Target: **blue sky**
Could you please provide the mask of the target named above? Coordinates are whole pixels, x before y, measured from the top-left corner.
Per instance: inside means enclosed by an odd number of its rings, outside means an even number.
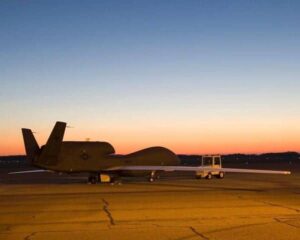
[[[66,121],[77,127],[66,138],[83,138],[88,135],[95,140],[114,140],[121,151],[134,150],[132,146],[143,147],[149,144],[163,144],[176,150],[194,153],[210,151],[221,152],[239,151],[244,152],[292,150],[300,150],[299,128],[300,112],[299,106],[300,38],[300,1],[82,1],[1,1],[0,6],[0,79],[1,83],[0,98],[0,131],[13,140],[5,144],[5,138],[0,139],[0,153],[18,153],[23,151],[19,128],[25,126],[40,129],[40,141],[44,141],[56,119]],[[232,145],[225,143],[232,137]],[[16,149],[11,145],[17,140]],[[203,139],[211,139],[206,144]],[[118,142],[119,137],[125,141]]]

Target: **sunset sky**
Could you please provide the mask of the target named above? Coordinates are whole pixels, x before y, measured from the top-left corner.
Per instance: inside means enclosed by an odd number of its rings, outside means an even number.
[[[67,128],[65,140],[109,141],[119,153],[127,153],[151,146],[163,145],[177,153],[195,154],[212,153],[252,153],[290,151],[300,151],[300,1],[188,1],[141,1],[40,1],[25,0],[21,1],[0,1],[0,155],[25,154],[21,132],[22,127],[32,128],[39,143],[44,144],[56,121],[66,121],[72,128]]]

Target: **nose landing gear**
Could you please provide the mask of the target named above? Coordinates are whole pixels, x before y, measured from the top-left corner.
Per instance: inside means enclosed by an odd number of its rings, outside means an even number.
[[[159,179],[159,175],[155,173],[157,172],[155,171],[153,171],[150,173],[149,182],[153,182],[158,179]]]

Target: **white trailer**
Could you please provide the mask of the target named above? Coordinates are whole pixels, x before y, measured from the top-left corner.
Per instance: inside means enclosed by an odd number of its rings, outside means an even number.
[[[210,179],[214,176],[220,179],[224,178],[224,173],[225,172],[221,171],[222,167],[221,156],[219,155],[203,155],[201,161],[201,167],[204,167],[204,169],[199,171],[196,171],[196,178],[199,179],[203,178]],[[206,170],[205,168],[206,167],[210,170]]]

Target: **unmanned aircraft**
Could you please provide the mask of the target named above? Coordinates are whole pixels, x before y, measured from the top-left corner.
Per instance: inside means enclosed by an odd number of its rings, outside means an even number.
[[[22,128],[22,132],[23,136],[27,159],[31,165],[40,169],[34,170],[10,173],[12,174],[21,173],[43,172],[48,171],[62,173],[79,173],[84,172],[89,174],[88,180],[90,183],[103,182],[112,182],[122,177],[135,176],[145,176],[151,181],[155,180],[160,172],[183,171],[195,172],[196,176],[200,176],[198,172],[205,172],[206,176],[212,176],[217,169],[211,166],[181,166],[180,161],[177,155],[169,149],[162,147],[151,147],[126,155],[116,155],[113,147],[110,143],[97,141],[93,142],[87,141],[63,141],[64,134],[67,124],[64,122],[56,122],[56,123],[45,145],[39,147],[31,129]],[[217,170],[219,175],[223,177],[225,172],[252,173],[279,174],[290,174],[290,171],[278,171],[266,170],[246,169],[224,168],[219,166]]]

